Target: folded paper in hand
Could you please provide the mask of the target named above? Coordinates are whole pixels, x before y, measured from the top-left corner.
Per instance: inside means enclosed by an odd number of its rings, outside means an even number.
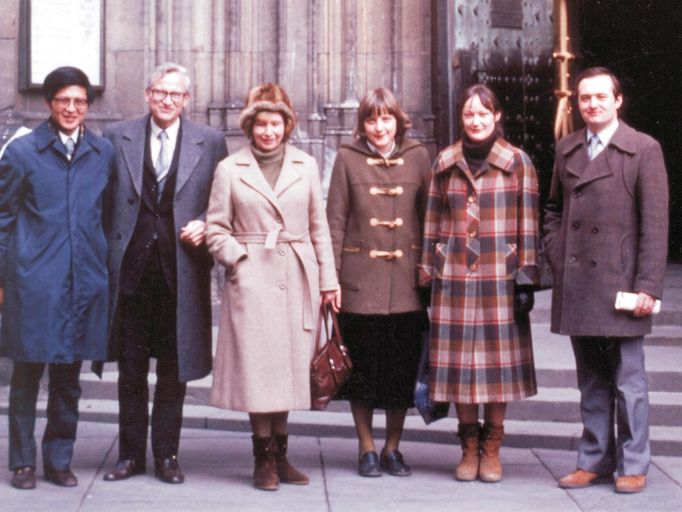
[[[615,308],[616,310],[629,311],[633,311],[636,306],[638,295],[637,293],[624,292],[620,291],[616,294]],[[659,314],[661,307],[661,301],[656,298],[653,309],[652,314]]]

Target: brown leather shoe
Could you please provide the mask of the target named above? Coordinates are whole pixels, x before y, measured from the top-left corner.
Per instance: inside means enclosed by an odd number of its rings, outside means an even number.
[[[172,456],[159,461],[160,460],[155,461],[155,476],[164,483],[175,484],[182,484],[184,481],[184,475],[180,467],[176,456]]]
[[[646,475],[627,475],[623,476],[617,476],[615,487],[615,492],[620,493],[626,493],[626,494],[642,492],[646,485]]]
[[[44,476],[46,480],[56,485],[64,487],[74,487],[78,485],[78,480],[74,473],[68,468],[62,470],[46,467],[44,469]]]
[[[105,474],[103,478],[104,481],[118,481],[126,479],[136,475],[140,475],[146,473],[146,468],[144,463],[139,463],[134,459],[120,459],[112,470]]]
[[[35,469],[29,465],[24,467],[14,469],[13,474],[11,481],[11,485],[15,488],[25,490],[35,489],[36,485]]]
[[[558,483],[559,487],[567,489],[576,489],[583,488],[612,479],[612,475],[605,475],[580,469],[577,470],[561,478]]]

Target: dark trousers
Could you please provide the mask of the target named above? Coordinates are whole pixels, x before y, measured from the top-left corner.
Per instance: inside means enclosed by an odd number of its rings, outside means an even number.
[[[119,458],[146,462],[147,431],[149,422],[148,403],[149,399],[148,378],[150,357],[157,357],[156,374],[157,378],[153,403],[151,423],[152,452],[155,459],[159,461],[178,454],[183,405],[187,384],[178,382],[178,366],[176,332],[176,299],[167,286],[157,257],[151,257],[139,286],[132,295],[122,295],[120,299],[121,328],[118,389],[119,399]]]
[[[81,361],[70,364],[51,363],[47,365],[49,378],[48,389],[47,424],[42,441],[43,465],[48,468],[62,470],[70,467],[77,430],[78,415],[78,401],[81,395],[79,380]],[[40,382],[46,363],[28,363],[15,361],[11,381],[9,403],[9,466],[10,470],[27,466],[36,467],[36,445],[34,437],[37,398]]]
[[[579,388],[581,395],[580,409],[584,428],[579,447],[578,468],[603,474],[609,474],[616,470],[619,475],[641,475],[647,473],[650,461],[648,386],[644,360],[643,338],[571,337],[576,362]]]

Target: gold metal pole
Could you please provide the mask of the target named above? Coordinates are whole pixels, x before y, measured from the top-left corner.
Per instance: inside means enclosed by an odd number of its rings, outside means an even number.
[[[570,73],[570,61],[575,58],[574,54],[570,52],[570,37],[568,33],[568,23],[567,0],[554,0],[555,26],[555,49],[553,56],[557,63],[557,76],[558,88],[553,92],[558,99],[557,108],[554,125],[554,134],[556,141],[567,135],[573,131],[572,112],[570,98],[572,94],[569,83]]]

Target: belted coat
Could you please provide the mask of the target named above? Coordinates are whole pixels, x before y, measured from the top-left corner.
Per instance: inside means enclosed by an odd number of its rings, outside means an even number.
[[[365,142],[359,140],[341,147],[338,152],[333,169],[327,203],[327,212],[334,251],[334,257],[342,290],[342,308],[344,312],[372,315],[384,315],[423,310],[417,291],[417,266],[421,259],[423,221],[431,166],[428,153],[424,146],[406,138],[388,159],[380,157],[369,149]]]
[[[420,278],[421,285],[432,284],[430,351],[430,397],[437,401],[469,403],[503,402],[520,399],[536,393],[531,333],[528,315],[514,315],[514,291],[516,285],[534,285],[540,281],[537,264],[538,238],[538,184],[536,172],[530,158],[521,150],[498,137],[481,168],[474,175],[467,165],[460,141],[442,151],[435,162],[428,197]]]
[[[543,244],[553,275],[551,330],[557,333],[575,336],[609,336],[626,337],[643,336],[651,331],[652,316],[636,318],[631,313],[614,310],[617,291],[644,292],[658,298],[662,296],[667,253],[668,219],[668,190],[666,169],[660,145],[652,138],[619,121],[619,126],[607,146],[591,162],[588,158],[585,128],[573,133],[561,140],[557,145],[551,188],[545,211]]]
[[[210,403],[221,408],[258,413],[310,408],[310,365],[314,348],[314,337],[320,302],[320,292],[338,289],[331,243],[323,202],[318,167],[313,157],[287,143],[279,177],[273,189],[266,180],[250,148],[243,148],[220,163],[213,182],[207,218],[207,242],[212,255],[225,268],[226,280],[222,302]]]
[[[5,291],[0,346],[0,355],[22,362],[68,363],[76,361],[105,359],[106,354],[107,309],[108,305],[107,245],[102,222],[103,198],[112,169],[112,146],[107,140],[86,129],[71,161],[67,160],[65,147],[54,129],[46,121],[30,133],[11,142],[0,162],[0,287]]]

